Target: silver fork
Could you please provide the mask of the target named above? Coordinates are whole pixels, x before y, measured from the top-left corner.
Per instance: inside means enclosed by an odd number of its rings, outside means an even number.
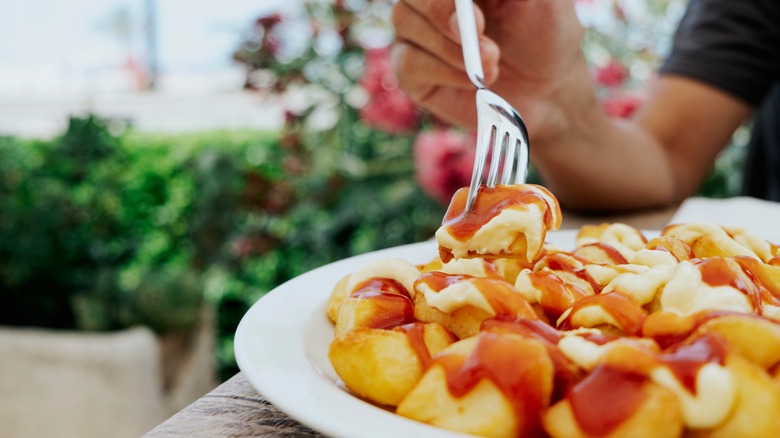
[[[529,143],[527,129],[518,112],[507,102],[497,94],[489,90],[484,83],[484,76],[479,48],[474,8],[472,0],[455,0],[456,12],[460,35],[465,67],[469,78],[477,89],[476,98],[478,121],[476,150],[474,164],[465,211],[470,211],[475,203],[479,187],[483,185],[493,187],[497,184],[520,184],[526,182],[529,159]],[[489,159],[488,175],[483,175]]]

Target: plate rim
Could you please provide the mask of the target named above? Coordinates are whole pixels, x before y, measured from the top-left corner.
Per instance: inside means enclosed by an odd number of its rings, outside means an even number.
[[[396,438],[401,433],[407,436],[422,436],[434,438],[462,437],[466,435],[412,420],[376,406],[351,394],[324,375],[307,355],[304,336],[310,317],[326,318],[324,306],[336,281],[345,275],[359,269],[359,265],[386,258],[401,258],[413,263],[424,263],[436,256],[436,241],[428,240],[356,255],[321,266],[280,284],[255,302],[240,320],[234,338],[234,352],[238,366],[254,389],[263,397],[291,418],[316,431],[331,436],[362,438],[368,429],[374,437]],[[578,229],[548,231],[546,241],[561,247],[572,246]],[[320,288],[295,290],[322,277],[329,278],[333,282]],[[261,352],[282,354],[273,358],[261,357]],[[419,257],[410,260],[409,254],[417,251]],[[292,298],[284,296],[292,291],[298,294]],[[333,326],[328,319],[331,340]],[[284,348],[282,340],[293,343]],[[291,313],[295,318],[283,319]]]

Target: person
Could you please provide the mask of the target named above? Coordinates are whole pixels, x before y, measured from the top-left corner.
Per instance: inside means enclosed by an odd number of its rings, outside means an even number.
[[[646,101],[629,120],[612,119],[599,106],[581,48],[584,32],[577,18],[573,0],[480,0],[475,7],[486,86],[503,97],[520,112],[529,130],[531,161],[546,185],[566,207],[577,210],[612,211],[655,207],[675,203],[695,193],[737,128],[756,114],[746,170],[745,194],[780,201],[780,37],[780,3],[776,0],[691,0],[674,37],[672,48]],[[475,92],[464,70],[453,0],[401,0],[394,5],[392,18],[396,33],[393,56],[394,69],[402,89],[420,106],[449,123],[470,127],[476,126]]]

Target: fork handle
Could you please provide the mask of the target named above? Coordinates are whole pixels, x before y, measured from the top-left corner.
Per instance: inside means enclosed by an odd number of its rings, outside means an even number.
[[[455,4],[457,21],[460,33],[464,62],[467,74],[472,83],[479,89],[485,88],[484,77],[477,33],[474,5],[472,0],[454,0]]]

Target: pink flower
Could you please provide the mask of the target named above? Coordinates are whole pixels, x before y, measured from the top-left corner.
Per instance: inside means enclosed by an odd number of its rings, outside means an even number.
[[[627,118],[633,115],[633,114],[639,107],[643,101],[641,97],[634,95],[617,95],[617,96],[606,98],[601,103],[604,110],[609,116],[619,118]]]
[[[605,66],[597,69],[595,73],[596,82],[604,86],[612,87],[621,85],[624,82],[628,75],[628,69],[619,61],[612,60]]]
[[[422,189],[446,206],[456,190],[469,184],[473,167],[475,142],[476,136],[472,133],[466,133],[452,129],[441,128],[420,133],[414,144],[413,153],[416,165],[416,178]]]
[[[393,74],[390,65],[389,48],[370,49],[366,51],[366,68],[359,84],[369,93],[369,100],[360,110],[360,116],[363,122],[372,127],[393,134],[409,132],[416,128],[419,122],[420,114],[415,104],[399,89],[397,80]]]
[[[283,19],[282,15],[278,13],[271,13],[271,14],[260,17],[256,20],[256,25],[260,26],[266,29],[273,27],[281,22]]]

